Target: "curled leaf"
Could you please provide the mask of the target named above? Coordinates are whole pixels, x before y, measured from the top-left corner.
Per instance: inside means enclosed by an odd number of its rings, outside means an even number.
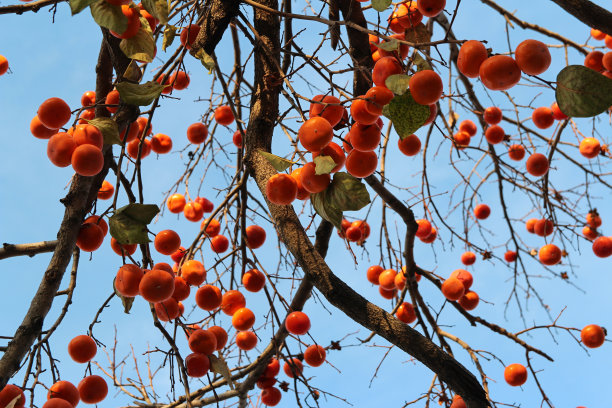
[[[209,70],[209,74],[212,73],[213,68],[214,70],[215,64],[214,59],[202,49],[200,49],[196,52],[195,57],[200,60],[203,66]]]
[[[211,371],[222,375],[229,385],[231,390],[236,388],[231,377],[231,374],[227,364],[220,353],[218,357],[213,354],[209,355],[210,367]]]
[[[150,242],[148,235],[147,226],[159,211],[158,205],[144,204],[130,204],[120,208],[109,218],[109,230],[113,238],[123,244],[142,244]]]
[[[171,25],[167,25],[164,30],[163,35],[162,46],[162,50],[165,51],[173,42],[176,35],[177,29],[177,27]]]
[[[155,54],[155,41],[151,32],[150,28],[146,19],[141,18],[141,27],[135,36],[127,39],[122,39],[120,43],[120,48],[127,57],[133,59],[143,62],[152,62]]]
[[[407,75],[403,74],[394,74],[386,78],[385,82],[385,86],[394,93],[398,95],[403,95],[407,91],[409,82],[411,77]]]
[[[556,100],[560,110],[569,117],[593,117],[607,110],[612,104],[612,79],[609,78],[589,68],[579,65],[571,65],[561,70],[557,77]]]
[[[320,156],[315,157],[313,161],[315,164],[315,174],[318,175],[326,174],[330,174],[332,170],[336,165],[333,159],[329,156],[318,155]]]
[[[147,82],[144,84],[135,84],[123,81],[117,84],[116,88],[119,92],[121,100],[128,104],[140,106],[146,106],[151,104],[155,99],[159,97],[162,91],[167,86],[151,81]]]
[[[128,19],[123,13],[120,6],[116,6],[109,3],[105,0],[99,0],[91,4],[90,9],[93,19],[99,26],[107,28],[118,33],[122,33],[126,31],[128,24]]]
[[[293,164],[295,164],[294,162],[264,151],[258,151],[278,172],[283,172]]]
[[[429,117],[430,111],[428,106],[418,104],[412,97],[409,90],[403,95],[395,96],[388,105],[383,108],[383,114],[392,121],[394,128],[402,140],[406,137],[412,134],[422,126]]]
[[[109,118],[99,117],[101,118],[95,118],[91,120],[87,120],[88,124],[95,126],[102,134],[104,140],[104,144],[121,144],[121,140],[119,134],[117,123],[113,119]]]
[[[362,180],[356,178],[345,172],[339,172],[334,174],[333,179],[327,189],[319,193],[311,194],[310,198],[315,210],[320,216],[333,224],[336,228],[341,229],[342,215],[344,211],[356,211],[362,208],[371,202],[369,194]]]

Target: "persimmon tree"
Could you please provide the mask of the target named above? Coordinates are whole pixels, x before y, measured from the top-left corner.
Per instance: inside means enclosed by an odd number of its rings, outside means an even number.
[[[483,0],[477,5],[440,0],[372,1],[211,0],[200,2],[145,0],[138,5],[127,0],[41,0],[0,7],[4,19],[20,19],[24,13],[51,11],[53,16],[69,9],[74,18],[91,13],[90,27],[99,42],[94,91],[78,90],[71,99],[44,94],[29,126],[48,160],[46,173],[69,167],[69,188],[61,202],[65,211],[56,236],[37,243],[9,242],[0,250],[0,259],[51,256],[20,323],[1,327],[0,407],[72,407],[80,403],[146,407],[347,405],[351,397],[335,391],[344,374],[321,385],[314,372],[350,348],[384,347],[371,376],[387,382],[382,364],[392,350],[399,350],[429,375],[428,386],[406,390],[384,405],[467,407],[520,406],[524,393],[514,393],[511,401],[499,397],[490,382],[505,380],[505,387],[531,386],[541,406],[554,407],[556,342],[580,349],[606,347],[604,323],[583,315],[580,321],[566,318],[564,309],[580,310],[580,302],[565,301],[560,309],[550,309],[551,284],[581,290],[576,267],[585,257],[596,255],[599,269],[609,267],[612,238],[605,235],[611,187],[609,137],[612,96],[612,12],[586,0],[544,2],[564,24],[583,27],[583,38],[572,38],[556,27],[540,26],[501,2]],[[130,347],[129,359],[120,354],[118,342],[137,333],[143,321],[162,338],[146,348]],[[473,22],[496,21],[501,35],[462,33],[460,21],[468,11]],[[103,262],[112,262],[113,271],[99,272],[96,284],[80,286],[76,279]],[[88,323],[68,337],[65,330],[76,308],[89,316]],[[18,71],[8,56],[0,56],[0,81],[10,83]],[[193,112],[193,122],[181,126],[185,134],[173,134],[178,127],[167,109]],[[66,365],[86,365],[84,378],[65,378]],[[494,338],[512,353],[481,347],[482,336]],[[197,102],[182,95],[196,77],[207,84],[195,91]],[[133,322],[113,334],[113,312]],[[102,305],[85,302],[88,293],[108,291]],[[346,328],[343,338],[327,338],[324,327]],[[418,367],[402,367],[407,379]],[[65,349],[72,361],[56,358]],[[163,167],[163,179],[149,165]]]

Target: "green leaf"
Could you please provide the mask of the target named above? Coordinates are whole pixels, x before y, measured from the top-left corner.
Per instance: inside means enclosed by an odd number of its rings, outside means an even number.
[[[155,41],[153,37],[149,26],[145,19],[141,17],[141,27],[135,36],[127,39],[122,39],[120,43],[120,48],[127,57],[133,59],[143,62],[152,62],[155,54]]]
[[[215,65],[214,59],[209,55],[202,49],[200,49],[196,52],[195,57],[200,60],[203,66],[209,70],[209,74],[211,74],[213,69],[214,69]]]
[[[608,78],[601,74],[589,68],[579,65],[572,65],[564,68],[558,75],[557,78],[556,101],[561,111],[568,116],[573,117],[593,117],[607,110],[612,104],[612,79]]]
[[[392,0],[372,0],[371,4],[374,9],[380,12],[381,12],[387,9],[392,2]]]
[[[389,75],[385,81],[385,86],[396,94],[398,95],[402,95],[406,92],[408,88],[408,84],[411,76],[400,74]]]
[[[109,218],[109,229],[112,237],[123,244],[142,244],[150,242],[147,230],[147,226],[159,211],[158,205],[144,204],[130,204],[120,208]]]
[[[333,224],[336,228],[341,230],[342,216],[342,211],[333,205],[327,198],[327,190],[319,193],[311,194],[310,199],[316,212],[324,219],[328,221]]]
[[[391,120],[396,131],[402,140],[406,137],[412,134],[422,126],[429,117],[430,111],[428,105],[421,105],[415,102],[409,90],[403,95],[399,95],[393,98],[390,103],[383,108],[383,115]]]
[[[396,39],[391,39],[393,40],[383,42],[379,44],[377,44],[377,47],[384,50],[389,52],[396,51],[400,48],[400,44],[398,40]]]
[[[315,175],[330,174],[331,171],[336,165],[332,157],[320,155],[316,157],[313,160],[315,164]]]
[[[168,20],[169,11],[168,0],[142,0],[141,4],[142,4],[145,9],[158,20],[162,24],[167,24]]]
[[[119,135],[118,126],[114,119],[101,117],[102,118],[96,118],[91,120],[87,120],[88,123],[96,127],[102,134],[104,139],[104,143],[109,145],[114,144],[121,144],[121,140]]]
[[[339,172],[334,174],[333,180],[326,190],[328,198],[339,208],[343,211],[357,211],[364,207],[371,202],[369,194],[365,186],[361,180],[345,172]]]
[[[118,33],[122,33],[125,32],[128,26],[128,19],[123,13],[120,6],[111,5],[111,4],[104,0],[100,0],[90,5],[90,10],[95,22],[100,26]]]
[[[116,85],[116,89],[119,91],[121,100],[128,104],[140,106],[148,106],[159,96],[166,85],[162,85],[152,81],[150,81],[143,84],[135,84],[127,82],[121,82]]]
[[[220,353],[218,357],[213,354],[209,355],[210,366],[210,370],[216,373],[221,374],[228,383],[231,389],[235,389],[235,385],[234,385],[230,371],[224,359]]]
[[[113,289],[115,293],[115,295],[119,297],[121,300],[124,307],[124,312],[128,315],[132,307],[135,297],[126,297],[120,294],[117,290],[115,286],[115,282],[113,278]]]
[[[262,151],[259,151],[260,154],[266,158],[271,165],[279,172],[282,172],[288,168],[293,164],[296,163],[270,153]]]
[[[69,2],[71,10],[72,15],[78,14],[79,13],[97,0],[70,0]]]
[[[320,193],[311,194],[310,198],[315,210],[320,216],[333,224],[336,228],[341,229],[342,215],[344,211],[356,211],[362,208],[371,202],[368,191],[362,181],[344,172],[339,172],[334,174],[333,180],[326,190]]]
[[[167,25],[164,30],[163,35],[162,46],[162,50],[165,51],[173,42],[176,35],[177,29],[177,27],[171,25]]]
[[[417,67],[417,71],[428,70],[433,70],[433,69],[430,63],[419,54],[416,50],[413,56],[413,62]]]
[[[142,71],[135,60],[131,60],[129,64],[124,73],[123,74],[123,78],[127,79],[127,80],[135,82],[139,82],[142,78]]]

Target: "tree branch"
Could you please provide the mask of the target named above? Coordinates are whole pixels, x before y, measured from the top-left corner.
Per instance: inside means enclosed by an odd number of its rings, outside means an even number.
[[[49,252],[53,251],[57,244],[57,239],[52,241],[45,241],[33,243],[21,244],[15,244],[3,243],[3,246],[0,250],[0,259],[5,259],[11,257],[22,256],[26,255],[32,257],[37,254]]]
[[[612,13],[605,9],[587,0],[551,0],[556,4],[573,16],[590,27],[595,28],[612,36]]]

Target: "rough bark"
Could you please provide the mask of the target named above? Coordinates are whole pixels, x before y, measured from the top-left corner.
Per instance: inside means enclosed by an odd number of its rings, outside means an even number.
[[[215,48],[222,38],[223,35],[230,23],[238,14],[240,1],[236,0],[216,0],[208,2],[199,21],[201,21],[200,30],[190,52],[194,56],[198,50],[202,49],[211,56]]]
[[[612,13],[609,11],[587,0],[552,0],[552,1],[582,22],[590,27],[595,28],[612,36]]]

